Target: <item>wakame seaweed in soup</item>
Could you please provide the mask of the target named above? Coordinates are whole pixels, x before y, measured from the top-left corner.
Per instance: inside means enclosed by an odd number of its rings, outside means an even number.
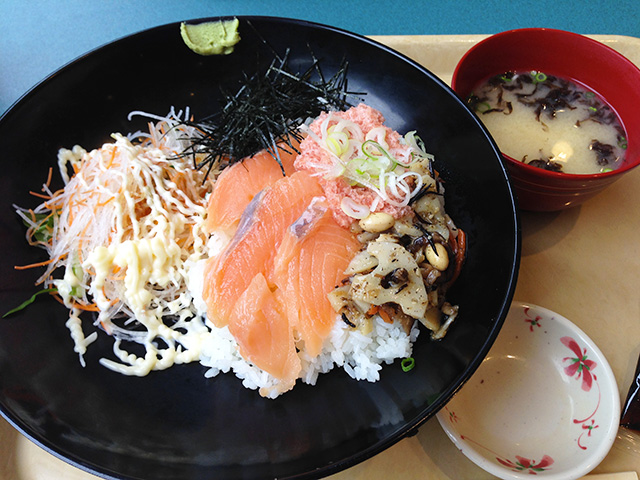
[[[503,153],[515,159],[531,165],[553,171],[576,174],[593,174],[614,170],[623,162],[626,148],[626,134],[614,110],[593,92],[570,80],[536,71],[521,72],[509,72],[493,76],[475,89],[468,99],[468,104],[479,116],[491,133]]]

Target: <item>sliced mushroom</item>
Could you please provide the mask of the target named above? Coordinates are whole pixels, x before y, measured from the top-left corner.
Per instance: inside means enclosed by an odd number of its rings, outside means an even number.
[[[438,340],[444,337],[448,331],[449,328],[453,322],[456,318],[458,314],[459,306],[453,306],[449,303],[445,302],[441,309],[445,317],[445,320],[438,330],[432,333],[431,339]]]

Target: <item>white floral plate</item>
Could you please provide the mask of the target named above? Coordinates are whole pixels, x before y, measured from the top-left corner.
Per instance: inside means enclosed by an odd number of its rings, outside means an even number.
[[[564,317],[544,308],[529,304],[514,302],[497,339],[486,358],[471,378],[436,416],[450,438],[467,457],[486,471],[503,479],[530,479],[532,474],[555,480],[577,479],[591,471],[603,460],[616,438],[620,416],[620,402],[618,388],[610,366],[601,352],[585,333]]]

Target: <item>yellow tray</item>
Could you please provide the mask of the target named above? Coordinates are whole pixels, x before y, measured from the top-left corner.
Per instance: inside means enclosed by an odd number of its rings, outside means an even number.
[[[544,306],[570,319],[584,330],[598,345],[609,361],[615,374],[623,401],[632,382],[640,350],[640,217],[640,169],[636,169],[584,205],[559,213],[522,213],[523,248],[520,273],[515,295],[515,299]],[[332,476],[330,480],[387,480],[394,477],[409,480],[482,480],[494,478],[466,459],[448,439],[434,418],[421,427],[417,435],[405,439],[371,459]],[[0,418],[0,480],[93,480],[97,478],[65,463],[38,447]],[[371,37],[401,52],[423,65],[449,84],[456,64],[466,51],[485,35],[461,35],[457,36],[377,36]],[[612,450],[593,473],[640,472],[640,434],[621,429]],[[622,36],[593,35],[592,37],[612,47],[640,66],[640,39]]]

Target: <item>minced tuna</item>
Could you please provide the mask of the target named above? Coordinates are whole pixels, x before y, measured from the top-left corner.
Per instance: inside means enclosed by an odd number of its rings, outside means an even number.
[[[331,151],[330,147],[325,140],[332,130],[346,132],[356,146],[367,140],[373,140],[383,147],[393,158],[409,158],[410,147],[402,142],[402,137],[396,132],[384,125],[384,116],[377,110],[363,103],[344,112],[323,113],[309,125],[310,132],[300,144],[301,153],[297,158],[294,165],[297,170],[307,170],[317,175],[331,209],[337,222],[344,227],[350,226],[355,219],[344,212],[341,206],[344,198],[349,197],[357,204],[367,207],[372,211],[385,212],[397,219],[413,213],[410,205],[398,206],[380,197],[376,191],[368,187],[355,185],[352,179],[339,174],[340,168],[337,163],[347,164],[352,159],[363,155],[356,149],[345,152],[340,157]]]

